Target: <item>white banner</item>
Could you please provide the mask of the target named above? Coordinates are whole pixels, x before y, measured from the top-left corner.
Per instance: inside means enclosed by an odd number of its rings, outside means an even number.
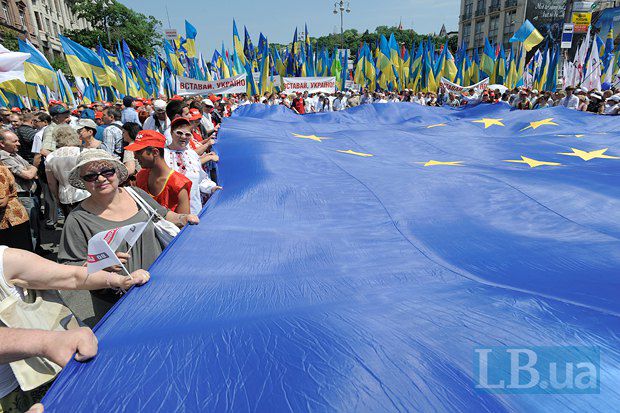
[[[243,93],[246,93],[246,74],[241,74],[237,76],[213,81],[202,81],[190,78],[179,76],[177,76],[176,85],[177,94],[182,96],[189,95],[199,95]]]
[[[273,75],[268,78],[270,82],[272,82],[274,87],[280,87],[281,85],[280,76],[278,75]],[[253,79],[256,87],[258,88],[259,83],[260,81],[261,73],[259,72],[253,72]]]
[[[361,85],[354,83],[354,81],[352,80],[346,80],[345,83],[345,89],[348,89],[359,93],[361,89]]]
[[[440,86],[446,89],[447,91],[457,93],[461,93],[472,90],[476,93],[480,92],[489,86],[489,77],[479,82],[474,85],[466,87],[458,85],[449,81],[443,77],[442,77],[440,81]]]
[[[304,92],[306,91],[310,93],[335,93],[336,83],[336,77],[283,77],[283,92],[288,93]]]
[[[144,230],[149,221],[141,223],[133,224],[98,233],[91,237],[88,243],[87,272],[90,274],[114,265],[122,265],[115,252],[124,239],[131,249]]]

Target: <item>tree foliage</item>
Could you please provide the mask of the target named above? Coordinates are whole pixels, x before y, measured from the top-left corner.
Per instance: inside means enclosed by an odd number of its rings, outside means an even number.
[[[66,31],[65,35],[75,41],[87,47],[94,47],[100,42],[108,49],[113,49],[123,38],[127,43],[135,55],[152,56],[156,48],[161,45],[162,38],[159,29],[162,23],[154,17],[137,12],[114,0],[74,0],[71,6],[73,11],[78,18],[84,18],[92,28]],[[106,25],[109,31],[111,44],[109,45]]]
[[[356,55],[358,48],[365,42],[373,49],[379,42],[381,35],[383,35],[388,39],[393,32],[395,38],[399,45],[403,45],[410,51],[413,44],[417,45],[423,40],[431,38],[438,49],[448,41],[449,48],[452,52],[456,52],[458,39],[455,37],[449,38],[432,35],[424,35],[416,33],[414,30],[399,30],[398,27],[380,26],[373,32],[366,31],[361,33],[354,29],[348,29],[343,32],[344,47],[349,49],[353,55]],[[311,42],[318,50],[325,48],[331,51],[335,48],[341,48],[341,36],[339,32],[338,34],[331,34],[317,38],[311,37]]]

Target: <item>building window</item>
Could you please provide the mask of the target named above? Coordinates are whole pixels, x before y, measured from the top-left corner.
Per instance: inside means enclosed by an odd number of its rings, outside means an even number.
[[[496,15],[495,16],[491,16],[489,22],[489,29],[488,36],[489,42],[494,43],[497,41],[497,38],[499,30],[499,17],[500,16]]]
[[[8,3],[3,1],[2,4],[3,15],[6,22],[10,24],[11,23],[9,5],[8,7]]]
[[[471,16],[473,13],[473,0],[466,0],[464,10],[464,15],[467,16]]]
[[[23,28],[26,29],[26,24],[25,13],[23,8],[20,8],[19,10],[19,14],[20,22]]]
[[[480,47],[483,45],[484,21],[483,21],[476,22],[475,27],[474,43],[474,47]]]
[[[472,26],[468,24],[463,27],[463,33],[462,42],[466,44],[470,44],[471,27]]]
[[[39,12],[35,11],[35,18],[38,30],[41,31],[45,30],[43,28],[43,26],[41,21],[41,17]]]
[[[516,15],[516,10],[511,10],[513,11],[507,11],[505,14],[504,26],[503,33],[503,37],[504,39],[508,39],[512,37],[515,31]]]
[[[486,0],[477,0],[476,14],[479,15],[481,12],[481,14],[485,14],[485,6]]]

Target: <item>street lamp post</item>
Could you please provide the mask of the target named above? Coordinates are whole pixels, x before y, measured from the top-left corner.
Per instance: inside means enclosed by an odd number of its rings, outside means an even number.
[[[334,8],[333,13],[336,14],[340,13],[341,27],[340,25],[341,43],[341,49],[344,49],[344,45],[343,24],[343,18],[344,12],[349,13],[351,12],[350,5],[350,4],[347,0],[345,8],[345,1],[343,0],[338,1],[334,3]]]
[[[104,24],[107,36],[108,44],[108,48],[112,48],[110,32],[108,22],[108,14],[107,12],[109,8],[114,4],[113,0],[104,0],[102,4],[102,11],[104,15]]]

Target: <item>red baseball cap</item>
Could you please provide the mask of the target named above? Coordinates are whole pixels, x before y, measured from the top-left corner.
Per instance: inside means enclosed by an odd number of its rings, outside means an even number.
[[[166,144],[166,139],[164,135],[156,131],[152,130],[141,130],[137,135],[134,143],[128,145],[123,149],[131,151],[137,151],[148,147],[165,148]]]
[[[174,95],[170,100],[172,100],[183,101],[183,98],[182,97],[178,95]]]
[[[18,107],[13,107],[11,110],[11,112],[17,113],[21,113],[21,109]]]
[[[186,118],[182,117],[178,117],[174,119],[173,119],[171,123],[171,128],[172,128],[179,124],[190,125],[191,127],[190,121]]]
[[[198,109],[192,108],[189,110],[189,114],[190,114],[189,120],[196,121],[194,120],[199,120],[202,118],[202,114],[201,113]]]
[[[220,100],[221,98],[213,94],[211,94],[211,95],[207,97],[214,103]]]
[[[101,111],[96,111],[95,114],[95,119],[102,119],[103,117],[103,112]]]
[[[135,107],[140,107],[144,106],[144,103],[141,101],[136,101],[135,103]]]

